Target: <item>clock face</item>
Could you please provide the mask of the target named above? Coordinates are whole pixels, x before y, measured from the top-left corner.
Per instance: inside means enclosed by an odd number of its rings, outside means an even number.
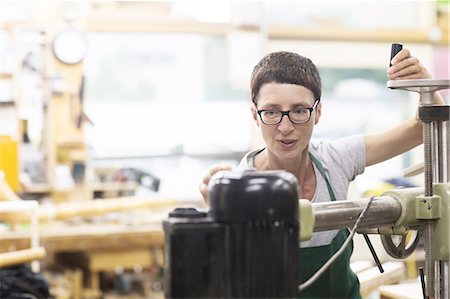
[[[76,64],[82,61],[85,55],[87,47],[85,37],[82,32],[75,29],[69,28],[71,29],[66,29],[58,33],[54,38],[52,47],[55,56],[62,62],[66,64]]]

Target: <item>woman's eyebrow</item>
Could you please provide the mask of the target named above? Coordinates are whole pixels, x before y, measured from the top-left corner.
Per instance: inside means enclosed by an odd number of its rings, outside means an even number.
[[[264,108],[265,109],[270,108],[274,108],[278,109],[282,106],[275,104],[267,104],[263,106]]]
[[[300,108],[307,108],[312,106],[307,103],[297,103],[289,106],[289,109]],[[262,109],[272,108],[277,109],[281,109],[281,105],[275,104],[267,104],[263,106],[264,108]]]

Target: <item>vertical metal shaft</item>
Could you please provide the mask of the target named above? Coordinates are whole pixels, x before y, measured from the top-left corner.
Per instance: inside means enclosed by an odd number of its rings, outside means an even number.
[[[441,296],[441,286],[440,288],[441,282],[441,274],[440,261],[436,260],[435,262],[434,260],[434,296],[433,298],[439,299],[443,298]]]
[[[450,182],[450,121],[446,121],[444,122],[443,123],[443,134],[442,134],[445,140],[444,144],[445,146],[444,155],[445,153],[444,166],[446,170],[446,182]]]
[[[434,296],[434,264],[433,251],[434,237],[433,233],[434,229],[434,221],[428,220],[425,224],[423,230],[424,243],[424,247],[426,255],[425,267],[426,283],[426,293],[428,297]],[[432,156],[432,122],[423,122],[423,135],[424,149],[425,191],[425,196],[433,196],[432,185],[433,179]]]
[[[449,121],[440,121],[433,123],[434,128],[433,143],[435,146],[433,161],[435,161],[433,166],[434,170],[434,182],[441,183],[445,183],[449,182],[449,166],[450,161],[449,158],[449,143],[448,145],[449,137]],[[449,263],[448,261],[443,261],[439,260],[435,262],[435,298],[450,298],[449,293]]]
[[[448,154],[448,127],[449,121],[441,122],[443,121],[438,121],[433,123],[433,128],[432,143],[435,147],[433,151],[433,157],[432,159],[434,162],[432,167],[434,168],[433,175],[433,182],[438,183],[444,183],[448,182],[449,175]]]
[[[423,122],[423,132],[424,154],[424,164],[425,192],[425,196],[433,196],[432,189],[433,176],[432,157],[433,152],[432,149],[432,122]]]
[[[433,244],[434,240],[433,230],[434,232],[434,221],[428,220],[424,226],[423,231],[424,243],[424,247],[426,255],[425,265],[426,283],[426,292],[428,297],[434,296],[434,277],[435,273],[434,268],[434,259],[433,254],[434,248]]]
[[[433,155],[432,159],[433,163],[433,183],[445,183],[449,181],[449,170],[448,149],[449,151],[448,142],[448,129],[449,121],[436,121],[432,123],[433,127],[432,143],[433,149]],[[448,261],[441,261],[437,260],[434,264],[435,273],[434,278],[435,298],[450,298],[448,295],[449,284],[448,279]],[[447,266],[447,272],[446,269],[446,264]]]
[[[443,150],[444,157],[443,160],[443,166],[445,169],[444,173],[443,182],[450,183],[450,125],[450,121],[444,121],[443,124],[442,139],[444,147]],[[440,286],[442,298],[450,298],[450,280],[449,261],[440,261],[440,273],[441,275]]]
[[[440,261],[440,275],[441,279],[440,284],[441,294],[441,298],[450,298],[449,286],[450,282],[449,269],[449,262],[447,261]],[[434,296],[438,299],[440,297]]]

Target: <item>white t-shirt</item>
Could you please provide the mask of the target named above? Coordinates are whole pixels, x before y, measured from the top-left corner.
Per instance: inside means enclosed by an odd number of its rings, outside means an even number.
[[[363,173],[366,165],[366,156],[364,140],[363,136],[354,136],[340,139],[333,141],[319,141],[311,140],[309,147],[309,152],[321,162],[327,173],[332,188],[337,200],[343,200],[347,199],[348,187],[350,183],[358,175]],[[330,244],[338,230],[330,230],[332,231],[315,232],[310,240],[301,242],[301,247],[316,247]],[[327,202],[331,200],[326,184],[325,180],[313,162],[315,172],[317,185],[312,201],[314,203],[323,202]],[[245,155],[238,166],[237,170],[244,170],[254,168],[254,158],[262,149],[249,152]]]

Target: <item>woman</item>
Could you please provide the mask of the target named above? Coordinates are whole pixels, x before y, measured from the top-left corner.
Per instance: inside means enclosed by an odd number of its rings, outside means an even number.
[[[384,161],[408,150],[422,143],[422,122],[415,117],[392,129],[377,135],[349,137],[330,142],[326,141],[311,142],[314,126],[320,121],[322,104],[321,97],[321,79],[317,68],[312,61],[295,53],[287,52],[276,52],[266,55],[255,67],[251,75],[252,117],[261,131],[266,147],[245,154],[237,170],[253,168],[261,171],[268,170],[285,170],[295,175],[301,190],[301,197],[315,202],[321,202],[347,199],[348,184],[368,166]],[[348,266],[353,246],[348,246],[344,254],[312,285],[304,291],[298,294],[300,298],[360,298],[358,279]],[[348,230],[333,230],[315,233],[310,241],[300,243],[300,257],[301,255],[300,278],[302,283],[312,276],[341,246],[348,235]],[[416,58],[412,57],[407,49],[403,49],[392,59],[392,66],[387,70],[389,79],[407,79],[430,78],[429,74]],[[212,168],[204,178],[199,189],[207,202],[207,185],[212,175],[221,170],[229,170],[229,166],[217,165]],[[444,104],[437,92],[435,98],[436,103]]]

